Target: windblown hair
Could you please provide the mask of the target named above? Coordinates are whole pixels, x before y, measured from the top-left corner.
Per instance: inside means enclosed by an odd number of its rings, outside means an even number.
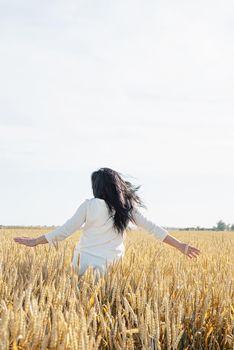
[[[114,227],[118,233],[122,234],[130,221],[134,223],[132,211],[137,205],[140,206],[145,207],[142,201],[136,192],[137,192],[140,186],[135,186],[130,182],[124,180],[122,174],[109,168],[105,167],[93,172],[91,175],[92,188],[94,197],[102,199],[106,202],[109,209],[110,216],[114,219]]]

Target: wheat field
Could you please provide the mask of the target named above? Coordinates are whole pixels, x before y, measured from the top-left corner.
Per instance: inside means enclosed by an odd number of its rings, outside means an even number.
[[[88,349],[124,349],[234,349],[234,257],[233,250],[234,232],[192,231],[168,231],[174,236],[199,248],[202,254],[196,259],[189,259],[174,248],[157,240],[145,231],[128,231],[125,243],[126,251],[123,261],[109,265],[106,274],[95,281],[91,266],[82,278],[75,273],[71,264],[74,246],[81,234],[77,232],[65,241],[60,242],[56,248],[43,245],[32,248],[17,244],[12,239],[16,236],[37,236],[49,231],[46,229],[1,229],[0,262],[0,350],[15,349]]]

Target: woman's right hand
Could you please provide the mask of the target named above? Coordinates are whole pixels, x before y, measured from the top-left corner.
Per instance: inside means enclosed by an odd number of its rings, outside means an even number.
[[[181,242],[181,243],[178,249],[179,249],[179,251],[190,258],[194,258],[193,257],[197,258],[197,256],[202,252],[199,249],[193,246],[188,244],[189,243],[185,243]]]

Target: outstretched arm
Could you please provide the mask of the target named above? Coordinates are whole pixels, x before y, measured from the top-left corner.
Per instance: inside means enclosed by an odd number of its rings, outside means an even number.
[[[68,237],[82,226],[86,219],[86,214],[87,200],[85,200],[78,208],[73,216],[69,219],[61,226],[57,228],[56,229],[36,238],[20,237],[16,237],[15,236],[14,241],[18,243],[33,247],[39,244],[43,244],[48,243],[51,245],[54,245],[55,241],[60,241],[65,239]]]
[[[36,238],[24,237],[14,237],[14,241],[18,243],[23,244],[27,246],[33,247],[39,244],[43,244],[48,243],[47,238],[46,240],[45,235],[43,235]]]
[[[143,215],[141,214],[139,210],[135,208],[133,211],[133,217],[136,225],[146,230],[150,233],[154,235],[157,239],[166,243],[174,247],[184,254],[191,258],[197,256],[200,252],[200,250],[179,240],[178,241],[175,237],[171,236],[167,230],[149,220]]]
[[[190,258],[196,257],[200,254],[200,250],[199,249],[188,244],[178,240],[174,237],[168,234],[164,240],[164,242],[174,247],[180,251],[182,253],[186,255]]]

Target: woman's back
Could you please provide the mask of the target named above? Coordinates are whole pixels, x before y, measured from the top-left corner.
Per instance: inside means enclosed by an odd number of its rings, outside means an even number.
[[[97,268],[101,271],[103,266],[105,267],[107,262],[111,262],[124,256],[125,250],[124,241],[126,237],[126,232],[124,229],[123,233],[119,233],[114,227],[113,215],[110,215],[106,201],[95,197],[90,199],[86,199],[78,208],[74,215],[61,226],[50,232],[44,235],[51,246],[57,241],[65,239],[78,229],[82,228],[83,232],[74,250],[73,262],[73,266],[77,271],[78,255],[80,253],[80,273],[82,273],[91,265]],[[153,234],[157,239],[162,240],[166,237],[168,231],[152,222],[142,215],[137,208],[132,208],[132,216],[136,225],[141,228],[142,228]]]
[[[113,218],[110,214],[105,200],[97,198],[92,198],[85,201],[86,205],[86,219],[85,223],[83,227],[83,232],[79,241],[76,247],[76,251],[83,252],[90,254],[96,257],[107,258],[109,261],[115,258],[121,257],[124,253],[124,240],[126,236],[126,232],[123,232],[123,235],[119,233],[114,229],[113,223]]]

